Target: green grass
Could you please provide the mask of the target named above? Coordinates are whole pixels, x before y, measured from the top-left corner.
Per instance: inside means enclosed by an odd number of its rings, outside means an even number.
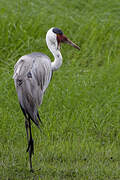
[[[116,180],[120,179],[120,1],[118,0],[83,0],[67,1],[63,0],[59,1],[37,0],[32,1],[24,0],[1,1],[0,2],[0,180],[30,179],[61,180],[65,179],[98,180]],[[12,77],[14,64],[23,55],[32,52],[42,52],[53,58],[46,45],[45,40],[45,36],[48,29],[53,26],[61,28],[66,35],[73,41],[81,47],[80,52],[67,45],[62,45],[61,52],[63,56],[63,64],[61,68],[53,74],[52,80],[45,94],[43,102],[39,110],[41,118],[44,124],[41,132],[32,124],[32,129],[35,146],[35,153],[33,157],[33,165],[35,172],[30,174],[29,170],[28,153],[26,153],[27,144],[26,135],[24,124],[24,118],[19,106],[15,89]]]

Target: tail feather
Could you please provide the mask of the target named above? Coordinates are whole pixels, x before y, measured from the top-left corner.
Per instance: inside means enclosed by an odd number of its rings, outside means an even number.
[[[35,118],[32,117],[29,112],[26,111],[25,109],[22,107],[22,105],[20,104],[21,109],[26,119],[30,118],[38,128],[40,128],[40,124],[39,124],[39,121],[42,123],[42,121],[40,120],[40,117],[37,110],[37,115],[35,116]],[[37,117],[38,117],[38,120]],[[39,121],[38,121],[39,120]]]

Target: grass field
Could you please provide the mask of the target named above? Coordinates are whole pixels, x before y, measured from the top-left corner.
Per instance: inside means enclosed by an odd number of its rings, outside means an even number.
[[[83,0],[67,1],[63,0],[59,1],[25,0],[0,0],[0,180],[32,179],[57,180],[71,179],[82,180],[116,180],[120,179],[120,1],[118,0]],[[81,50],[79,51],[67,45],[62,45],[61,52],[63,56],[63,65],[58,71],[54,73],[52,80],[45,94],[43,102],[39,110],[41,118],[44,124],[41,132],[32,123],[32,129],[35,146],[35,153],[33,157],[33,165],[35,172],[30,174],[29,169],[28,153],[26,153],[27,144],[26,135],[24,124],[24,118],[19,106],[14,84],[12,77],[14,64],[22,55],[33,52],[42,52],[46,54],[53,60],[52,55],[47,48],[45,40],[46,31],[52,27],[56,27],[61,28],[66,35],[74,42],[80,46]]]

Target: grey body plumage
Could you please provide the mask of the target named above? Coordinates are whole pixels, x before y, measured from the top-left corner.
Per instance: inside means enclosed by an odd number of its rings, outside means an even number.
[[[50,81],[52,73],[51,66],[51,62],[48,56],[45,55],[41,53],[33,53],[21,57],[16,64],[14,68],[14,80],[16,89],[18,96],[19,102],[22,107],[26,113],[26,114],[30,113],[29,114],[34,123],[39,126],[39,122],[37,116],[38,111],[37,108],[41,105],[44,93]]]

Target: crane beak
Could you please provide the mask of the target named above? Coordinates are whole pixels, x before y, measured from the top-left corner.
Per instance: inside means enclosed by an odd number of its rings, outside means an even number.
[[[60,43],[65,43],[70,45],[79,50],[80,50],[80,47],[78,46],[70,40],[64,35],[63,34],[61,35],[57,35],[58,45],[59,49],[60,47]]]
[[[70,45],[79,50],[80,50],[80,47],[78,46],[70,40],[67,38],[67,40],[63,43],[66,43]]]

